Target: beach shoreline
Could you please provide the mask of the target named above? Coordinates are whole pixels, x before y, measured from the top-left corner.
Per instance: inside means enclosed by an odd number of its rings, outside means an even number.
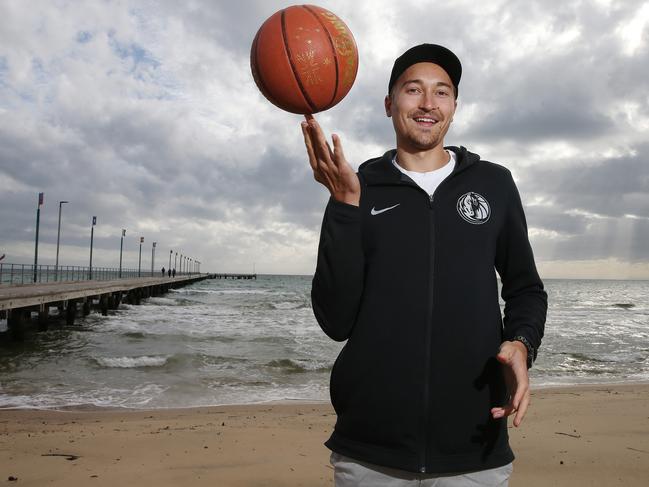
[[[196,410],[227,407],[271,406],[300,405],[330,405],[330,400],[298,398],[294,399],[286,398],[265,401],[238,403],[217,404],[201,406],[173,407],[147,407],[137,408],[125,406],[101,406],[93,404],[87,404],[67,405],[55,407],[4,406],[0,408],[0,412],[5,411],[43,411],[66,412],[82,412],[120,411],[128,413],[168,411],[175,411],[180,412],[190,410]],[[604,388],[608,387],[621,388],[639,386],[649,386],[649,381],[643,380],[636,381],[616,381],[596,383],[574,383],[543,385],[536,385],[532,383],[532,392],[554,392],[559,393],[573,388],[583,390]]]
[[[329,402],[308,402],[298,400],[256,404],[164,409],[93,408],[54,410],[30,409],[0,409],[0,483],[14,476],[22,486],[148,485],[169,486],[216,485],[220,487],[287,486],[332,486],[333,469],[329,464],[329,450],[323,445],[335,423],[335,414]],[[649,474],[649,384],[599,384],[533,389],[531,407],[521,428],[509,427],[510,441],[516,455],[510,486],[580,485],[645,485]]]

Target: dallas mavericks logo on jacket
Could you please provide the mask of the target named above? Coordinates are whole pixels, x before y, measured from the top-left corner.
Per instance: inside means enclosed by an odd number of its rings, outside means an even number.
[[[473,224],[482,224],[489,220],[490,214],[490,208],[486,199],[480,194],[473,192],[467,192],[458,199],[457,206],[458,213],[466,221]]]

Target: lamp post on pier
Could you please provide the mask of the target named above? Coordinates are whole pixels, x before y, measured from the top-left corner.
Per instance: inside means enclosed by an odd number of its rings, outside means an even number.
[[[123,244],[124,238],[126,234],[126,229],[122,229],[122,231],[120,243],[120,252],[119,267],[118,278],[122,278],[122,262],[123,248]]]
[[[174,261],[174,268],[174,272],[177,266],[177,262],[178,252],[175,252]]]
[[[37,211],[36,227],[35,242],[35,254],[34,261],[33,278],[33,282],[37,282],[37,276],[38,254],[39,227],[40,225],[40,209],[44,202],[44,193],[39,193]]]
[[[142,276],[141,275],[141,258],[142,248],[142,244],[144,241],[144,237],[140,237],[139,257],[138,266],[138,277]]]
[[[155,254],[155,250],[157,243],[158,242],[153,242],[152,245],[152,251],[151,270],[151,277],[155,276],[154,275],[154,266]]]
[[[67,201],[60,201],[59,204],[58,222],[57,243],[56,253],[55,276],[55,281],[58,281],[59,253],[60,239],[61,223],[61,219],[62,205],[70,202]]]
[[[93,215],[92,219],[91,232],[90,250],[89,269],[89,280],[92,280],[92,263],[93,251],[94,231],[94,227],[96,224],[97,217]]]
[[[170,250],[169,259],[168,271],[171,271],[171,257],[173,253],[173,250]]]

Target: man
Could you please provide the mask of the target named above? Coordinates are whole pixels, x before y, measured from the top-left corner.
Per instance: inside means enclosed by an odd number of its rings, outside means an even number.
[[[336,486],[507,486],[514,457],[508,442],[507,417],[515,413],[513,425],[520,426],[530,401],[528,373],[543,335],[548,298],[536,270],[520,198],[512,176],[506,168],[483,160],[463,147],[444,147],[444,139],[455,114],[462,67],[457,56],[444,47],[426,43],[409,49],[394,62],[384,108],[393,123],[397,148],[362,164],[356,174],[345,158],[340,139],[333,134],[333,151],[312,115],[301,125],[314,178],[328,189],[331,195],[324,215],[312,292],[313,311],[323,331],[334,340],[347,341],[332,368],[330,396],[337,415],[335,430],[325,445],[330,448]],[[500,276],[505,307],[503,321],[499,307],[496,270]]]

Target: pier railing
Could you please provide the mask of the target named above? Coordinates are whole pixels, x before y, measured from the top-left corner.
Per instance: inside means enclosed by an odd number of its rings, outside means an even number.
[[[93,267],[91,273],[89,267],[79,266],[63,266],[47,265],[37,265],[36,270],[36,281],[34,281],[34,264],[22,264],[0,263],[0,285],[8,285],[27,284],[35,282],[42,283],[62,281],[105,280],[110,280],[122,278],[151,277],[157,277],[162,276],[161,271],[153,272],[128,268],[121,268],[121,274],[119,268]],[[197,275],[197,272],[183,272],[176,272],[176,276],[185,275]]]

